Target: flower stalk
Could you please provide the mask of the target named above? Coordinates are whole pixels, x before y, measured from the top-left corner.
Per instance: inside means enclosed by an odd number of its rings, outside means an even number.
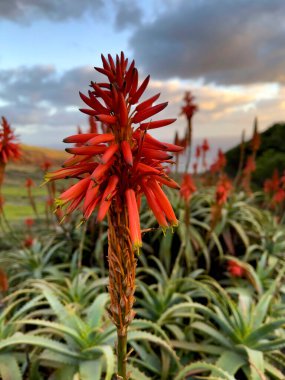
[[[58,207],[66,207],[65,213],[69,214],[79,208],[83,213],[83,221],[88,220],[93,213],[97,213],[96,221],[101,222],[107,215],[108,221],[108,240],[109,286],[110,300],[109,315],[117,330],[118,378],[127,380],[127,335],[128,327],[134,317],[133,305],[134,301],[136,260],[135,255],[142,245],[139,210],[141,196],[145,195],[149,206],[162,229],[174,226],[178,223],[171,206],[162,189],[164,185],[178,189],[179,185],[169,178],[164,164],[168,165],[171,161],[172,155],[168,152],[178,152],[184,149],[176,145],[158,141],[149,134],[149,130],[163,127],[173,123],[176,119],[153,120],[153,116],[165,108],[167,103],[154,104],[160,94],[151,97],[139,103],[149,81],[149,76],[139,85],[138,74],[134,60],[129,64],[123,53],[114,60],[110,54],[107,59],[102,55],[103,68],[94,68],[107,77],[107,82],[91,83],[88,96],[80,93],[80,97],[90,108],[80,109],[84,113],[97,119],[102,125],[103,133],[98,133],[97,127],[87,132],[67,137],[63,142],[75,144],[74,146],[65,150],[74,156],[64,162],[62,169],[45,175],[46,182],[66,178],[73,178],[78,181],[61,194],[56,201]]]

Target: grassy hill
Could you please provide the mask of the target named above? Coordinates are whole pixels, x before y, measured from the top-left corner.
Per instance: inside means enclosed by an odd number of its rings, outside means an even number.
[[[30,178],[34,181],[35,185],[32,189],[38,208],[39,214],[44,217],[45,203],[48,196],[46,186],[40,187],[40,185],[43,181],[44,171],[39,167],[43,162],[47,160],[53,163],[51,170],[55,170],[60,167],[64,160],[69,156],[66,152],[52,149],[25,145],[21,145],[22,151],[22,159],[17,162],[9,163],[6,170],[3,190],[3,194],[5,199],[5,210],[7,217],[11,220],[19,219],[29,217],[34,217],[32,207],[30,206],[25,185],[26,179]]]
[[[252,177],[254,182],[258,186],[262,186],[265,179],[271,177],[276,167],[281,175],[285,169],[285,123],[276,123],[265,131],[260,134],[261,140],[261,146],[257,153],[256,164],[256,170]],[[240,145],[238,145],[226,152],[227,162],[227,171],[230,176],[234,176],[236,174],[239,163],[240,155]],[[250,141],[245,144],[245,154],[247,158],[251,153]]]

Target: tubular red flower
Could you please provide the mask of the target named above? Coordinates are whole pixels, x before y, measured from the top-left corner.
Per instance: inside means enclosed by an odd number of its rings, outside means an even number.
[[[167,228],[168,226],[167,219],[166,221],[165,215],[159,204],[157,199],[153,193],[151,189],[146,183],[145,180],[142,184],[143,190],[147,200],[149,206],[153,212],[158,222],[163,229]]]
[[[135,249],[137,249],[142,246],[141,232],[140,228],[140,224],[138,208],[137,202],[134,190],[132,189],[127,189],[125,193],[125,194],[127,205],[129,221],[129,225],[131,240],[133,245]]]
[[[0,127],[0,164],[7,164],[9,160],[18,160],[20,157],[21,153],[20,148],[18,143],[16,143],[16,137],[13,130],[12,129],[8,123],[5,117],[2,117],[2,121]]]
[[[122,153],[125,161],[128,165],[133,166],[133,157],[130,145],[128,141],[123,141],[121,144]]]
[[[117,185],[119,180],[118,176],[114,175],[112,176],[111,176],[108,182],[108,184],[102,196],[101,202],[99,208],[97,216],[97,221],[102,221],[107,213],[109,208],[111,204],[112,198],[115,194],[115,189]]]

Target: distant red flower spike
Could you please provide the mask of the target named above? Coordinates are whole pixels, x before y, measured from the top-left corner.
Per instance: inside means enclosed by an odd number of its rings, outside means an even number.
[[[43,171],[45,172],[47,171],[52,167],[53,163],[51,161],[47,160],[45,160],[40,166]]]
[[[86,144],[87,146],[96,145],[101,143],[105,143],[109,142],[114,141],[114,135],[110,133],[105,133],[107,134],[98,134],[98,135],[93,137],[89,140],[87,140]]]
[[[194,98],[191,93],[192,92],[187,91],[185,94],[184,100],[185,102],[184,106],[181,109],[181,114],[183,114],[189,119],[191,119],[193,117],[194,113],[198,111],[198,109],[197,105],[193,103]]]
[[[31,228],[34,224],[35,223],[34,219],[30,218],[26,218],[24,222],[25,222],[25,225],[29,228]]]
[[[101,158],[101,162],[104,164],[105,164],[115,155],[119,148],[119,144],[114,144],[109,147],[108,148]]]
[[[73,154],[80,155],[93,155],[105,153],[105,152],[107,149],[107,147],[105,146],[81,146],[83,147],[68,148],[67,147],[66,152]]]
[[[0,270],[0,291],[3,292],[7,292],[9,288],[9,284],[7,275],[3,269],[1,267]]]
[[[285,199],[285,190],[283,188],[279,188],[276,192],[273,197],[273,202],[276,203],[282,203]]]
[[[20,147],[18,143],[16,143],[16,137],[13,130],[12,129],[8,123],[5,117],[2,117],[2,121],[0,127],[0,165],[5,165],[11,160],[17,160],[21,157],[21,152]],[[0,179],[0,186],[1,184],[1,177]]]
[[[198,158],[201,156],[201,147],[199,146],[197,146],[196,149],[195,157]]]
[[[95,134],[93,135],[98,134],[97,122],[96,121],[94,117],[90,116],[89,119],[89,133],[93,134],[93,133]]]
[[[226,158],[220,148],[218,151],[218,155],[216,159],[212,165],[211,164],[210,170],[212,173],[216,173],[223,170],[226,165]]]
[[[197,189],[195,184],[190,174],[186,173],[185,173],[183,177],[183,180],[181,186],[180,193],[182,198],[188,203],[193,193],[196,192]]]
[[[23,243],[24,247],[29,248],[33,245],[34,239],[32,236],[28,236],[27,239],[26,237]]]
[[[221,206],[226,203],[227,200],[230,192],[232,190],[232,186],[231,182],[227,177],[225,174],[224,176],[222,176],[217,184],[216,191],[216,201],[217,205]]]
[[[31,188],[31,187],[35,186],[34,182],[31,178],[27,178],[25,184],[25,185],[27,188]]]
[[[249,174],[255,171],[256,169],[256,165],[255,160],[253,156],[249,156],[247,159],[246,164],[244,170],[243,169],[244,174]]]
[[[121,146],[122,153],[125,161],[128,165],[133,166],[133,157],[131,149],[129,142],[125,140],[126,141],[122,141]]]
[[[139,249],[142,245],[139,214],[138,209],[139,209],[136,198],[135,193],[133,189],[127,189],[125,193],[125,194],[127,205],[129,221],[130,236],[134,249]]]
[[[240,266],[241,265],[237,262],[233,260],[229,260],[228,263],[227,269],[230,274],[234,277],[242,277],[244,276],[246,272],[244,268]]]
[[[154,102],[160,97],[160,93],[157,94],[146,100],[136,106],[135,111],[137,111],[138,112],[150,107],[151,107]]]
[[[173,123],[178,119],[163,119],[165,120],[151,121],[147,123],[143,123],[140,125],[140,129],[144,130],[147,129],[149,130],[163,127]]]
[[[204,139],[202,144],[201,147],[202,151],[205,152],[209,151],[210,147],[207,139]]]
[[[78,134],[70,136],[64,139],[63,140],[64,143],[78,143],[83,144],[87,142],[89,140],[95,137],[96,136],[98,136],[98,134],[90,133],[84,133],[86,134],[80,133],[82,134]]]

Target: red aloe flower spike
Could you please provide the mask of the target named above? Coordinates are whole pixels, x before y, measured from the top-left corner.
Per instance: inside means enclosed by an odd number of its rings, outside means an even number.
[[[148,75],[143,82],[136,92],[131,96],[130,100],[130,104],[135,104],[137,103],[144,92],[149,82],[150,76],[151,75]]]
[[[152,107],[146,109],[136,113],[132,119],[132,122],[135,123],[139,123],[144,120],[158,113],[164,109],[168,104],[168,102],[165,102]]]
[[[101,143],[105,143],[109,142],[114,141],[115,138],[113,134],[109,133],[105,133],[107,134],[98,134],[98,135],[93,137],[89,140],[86,143],[87,146],[96,145],[100,144]]]
[[[162,228],[164,229],[168,227],[168,224],[163,211],[160,207],[160,206],[157,199],[148,185],[143,182],[142,184],[143,190],[147,200],[149,206],[153,212],[157,221]]]
[[[79,155],[89,155],[91,156],[104,153],[109,148],[106,146],[81,146],[83,147],[68,148],[64,149],[69,153]]]
[[[127,189],[125,193],[125,194],[127,205],[129,220],[129,227],[131,239],[134,249],[139,249],[142,245],[139,214],[138,209],[138,205],[136,199],[135,193],[133,189]]]
[[[146,100],[136,106],[135,111],[137,111],[138,112],[150,107],[151,107],[154,102],[160,97],[160,93],[157,94]]]
[[[150,182],[151,188],[159,204],[160,208],[164,211],[165,215],[171,226],[176,226],[178,225],[178,221],[175,215],[172,207],[167,197],[160,186],[158,184],[155,180],[152,180],[148,182]]]
[[[99,134],[91,133],[85,133],[87,134],[80,133],[82,134],[78,134],[70,136],[64,139],[63,140],[64,143],[78,143],[83,144],[87,142],[90,139],[98,135]]]
[[[99,208],[97,216],[97,221],[102,221],[106,215],[108,211],[111,204],[112,198],[115,194],[116,192],[115,190],[119,180],[118,176],[114,175],[110,177],[108,184],[102,196],[101,202]]]
[[[133,157],[131,149],[129,142],[125,140],[126,141],[122,141],[121,146],[122,153],[125,161],[128,165],[133,166]]]
[[[101,161],[104,165],[105,164],[115,155],[119,148],[119,144],[114,144],[110,146],[103,155],[101,159]]]

